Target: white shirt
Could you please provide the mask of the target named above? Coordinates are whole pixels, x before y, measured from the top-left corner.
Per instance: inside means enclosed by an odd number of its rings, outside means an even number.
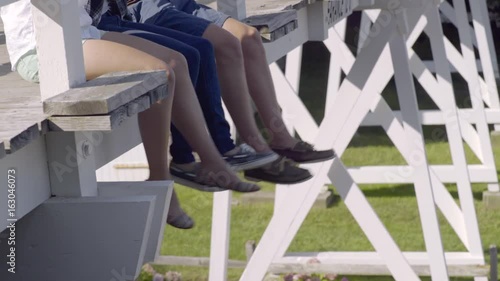
[[[3,21],[7,47],[13,71],[18,61],[26,53],[36,48],[35,32],[33,22],[30,0],[19,0],[19,1],[0,8],[0,15]],[[100,39],[101,35],[98,29],[92,25],[92,20],[84,8],[88,0],[78,0],[80,18],[81,36],[82,39]]]

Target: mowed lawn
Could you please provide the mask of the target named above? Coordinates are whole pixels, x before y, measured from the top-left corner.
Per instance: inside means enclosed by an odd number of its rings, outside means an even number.
[[[374,250],[343,203],[340,202],[331,208],[313,208],[288,251],[363,251]],[[413,186],[364,185],[362,188],[369,201],[402,250],[409,251],[425,250]],[[167,227],[161,252],[164,255],[195,256],[209,257],[212,207],[212,195],[208,193],[201,193],[182,186],[175,186],[186,211],[197,221],[194,230],[184,231]],[[273,203],[258,203],[250,205],[233,205],[232,212],[230,250],[230,259],[245,260],[245,242],[249,240],[259,240],[273,213]],[[342,159],[346,165],[360,165],[403,164],[403,159],[387,140],[380,137],[360,135],[354,139],[351,146],[344,154]],[[500,245],[500,210],[486,209],[482,201],[482,193],[487,187],[483,184],[478,184],[473,187],[476,208],[484,250],[487,255],[490,244]],[[158,272],[175,271],[181,272],[184,280],[207,280],[208,268],[168,266],[153,266]],[[427,153],[430,162],[434,164],[451,163],[450,153],[447,142],[427,143]],[[445,248],[450,251],[460,251],[465,249],[449,225],[440,214],[441,231]],[[500,160],[500,137],[493,136],[492,140],[496,158]],[[354,277],[348,276],[349,280],[394,280],[390,277]],[[235,269],[230,271],[229,280],[238,280],[242,271]],[[470,150],[466,149],[470,163],[477,163]],[[455,186],[447,186],[454,197],[458,198]],[[373,142],[375,137],[377,145],[359,146],[359,143]],[[274,189],[272,185],[265,185],[266,190]],[[239,195],[234,193],[234,198],[238,199]],[[500,167],[500,161],[497,160],[497,167]]]

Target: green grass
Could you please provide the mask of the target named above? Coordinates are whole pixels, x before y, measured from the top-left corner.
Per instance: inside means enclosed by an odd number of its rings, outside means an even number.
[[[374,250],[343,203],[340,202],[332,208],[313,208],[309,214],[288,251],[358,251]],[[380,185],[364,185],[362,188],[370,203],[376,211],[402,250],[407,251],[419,251],[425,249],[413,187],[409,185],[398,186]],[[192,256],[209,257],[212,204],[212,194],[199,192],[177,185],[176,190],[186,211],[196,220],[197,225],[192,231],[181,231],[167,226],[161,253],[165,255]],[[245,260],[244,244],[248,240],[258,241],[271,217],[273,210],[273,204],[262,203],[258,204],[233,206],[232,211],[230,249],[230,259]],[[384,140],[377,140],[383,145],[357,146],[350,147],[342,158],[346,165],[365,165],[398,164],[404,163],[398,152],[386,144]],[[485,185],[477,184],[473,189],[483,246],[486,254],[490,244],[500,245],[500,212],[486,210],[481,200]],[[167,266],[154,266],[159,273],[171,270],[182,272],[183,280],[207,280],[207,268]],[[430,163],[451,163],[447,143],[434,142],[426,146]],[[445,249],[449,251],[461,251],[465,248],[440,214],[441,230]],[[389,277],[349,277],[349,280],[362,280],[379,281],[394,280]],[[500,157],[500,137],[492,137],[496,155]],[[237,280],[242,271],[231,269],[229,273],[229,280]],[[365,137],[373,141],[374,136],[358,136],[353,140],[362,142]],[[448,188],[454,197],[458,198],[455,186],[450,185]],[[466,151],[470,162],[475,162],[471,152]],[[264,185],[266,189],[273,189],[273,185]],[[234,194],[235,199],[240,195]]]

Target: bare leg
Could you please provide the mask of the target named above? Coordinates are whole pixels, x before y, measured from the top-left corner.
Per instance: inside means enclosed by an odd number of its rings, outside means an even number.
[[[204,33],[203,37],[211,42],[215,48],[217,71],[220,78],[221,86],[221,95],[242,139],[259,152],[266,152],[271,150],[262,137],[255,123],[247,82],[245,75],[245,69],[242,52],[239,41],[229,33],[215,25],[211,24]],[[218,46],[224,46],[222,49]],[[255,80],[251,83],[257,83]]]
[[[175,84],[175,77],[164,62],[143,52],[124,45],[103,40],[91,40],[84,43],[84,53],[87,78],[91,79],[106,73],[118,71],[151,70],[161,69],[165,70],[168,76],[169,89],[173,89]],[[170,132],[171,113],[173,97],[172,90],[167,98],[159,103],[154,105],[148,110],[138,114],[139,127],[146,153],[150,169],[150,175],[148,180],[165,180],[169,179],[168,157],[168,144]],[[181,208],[174,191],[171,201],[168,217],[175,218],[184,213]],[[155,123],[155,127],[150,125]]]
[[[280,147],[284,148],[293,147],[298,141],[291,136],[287,130],[282,118],[280,108],[276,98],[275,90],[271,75],[266,58],[265,51],[259,34],[257,30],[238,21],[233,19],[228,19],[224,24],[223,28],[228,31],[238,39],[241,43],[241,48],[243,55],[247,81],[253,81],[248,84],[249,90],[259,112],[265,126],[271,133],[270,145],[274,147]]]
[[[172,109],[172,121],[183,135],[192,147],[199,155],[201,159],[202,172],[207,175],[209,179],[214,180],[219,187],[226,188],[232,188],[241,183],[241,182],[234,172],[229,168],[221,157],[215,146],[209,134],[205,124],[201,109],[188,74],[188,67],[185,58],[179,53],[154,43],[141,38],[114,33],[107,33],[103,39],[121,43],[135,48],[153,56],[166,63],[176,74],[174,91],[177,93],[174,98]]]

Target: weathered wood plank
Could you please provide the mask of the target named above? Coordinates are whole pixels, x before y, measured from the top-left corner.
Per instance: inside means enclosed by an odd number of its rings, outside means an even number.
[[[298,28],[298,21],[293,21],[279,28],[272,32],[267,32],[266,30],[262,30],[260,31],[261,35],[261,37],[270,42],[276,41],[277,40],[292,32],[293,31]]]
[[[269,268],[268,272],[279,274],[298,272],[308,274],[312,273],[323,274],[332,273],[344,275],[373,275],[390,276],[390,272],[385,265],[370,265],[324,264],[304,264],[298,263],[294,264],[288,263],[272,263]],[[209,266],[210,260],[208,257],[159,256],[154,264],[169,265],[196,266],[205,267]],[[477,277],[489,275],[489,266],[485,265],[448,265],[449,276],[456,277]],[[428,265],[413,265],[412,267],[419,276],[430,276],[430,269]],[[247,263],[245,261],[229,260],[228,267],[235,268],[245,268]]]
[[[332,273],[346,275],[362,275],[371,276],[375,275],[386,276],[390,276],[391,274],[386,265],[366,265],[344,264],[334,264],[336,265],[328,264],[286,264],[274,263],[269,267],[269,272],[277,274],[280,273],[284,273],[299,272],[309,274],[313,273],[322,274]],[[476,265],[447,265],[449,277],[483,277],[489,275],[489,266],[487,265],[482,266]],[[430,276],[430,267],[427,265],[412,265],[413,269],[418,276]]]
[[[127,113],[127,106],[123,106],[106,115],[80,116],[54,116],[48,118],[49,122],[49,127],[50,131],[110,131],[119,126],[123,123],[123,121],[129,117]]]
[[[165,99],[168,95],[168,85],[165,84],[148,93],[148,94],[150,97],[151,104],[153,104],[161,100]]]
[[[121,107],[108,114],[103,115],[81,116],[53,116],[48,118],[49,122],[49,129],[52,131],[110,131],[121,125],[127,118],[136,116],[137,114],[150,108],[151,104],[151,101],[157,101],[166,97],[167,93],[166,90],[166,86],[163,85]]]
[[[246,1],[246,10],[248,16],[259,15],[273,13],[285,10],[290,10],[294,9],[297,10],[304,7],[308,4],[316,2],[316,0],[253,0],[249,1]],[[217,9],[216,0],[209,0],[207,1],[203,1],[206,5],[212,8]]]
[[[145,110],[150,108],[151,104],[150,98],[149,95],[144,95],[131,102],[127,105],[127,115],[129,116],[133,116]]]
[[[260,33],[263,39],[270,41],[274,41],[286,35],[294,30],[298,28],[297,13],[295,10],[288,10],[275,13],[251,16],[241,21],[247,24],[256,28]]]
[[[5,147],[7,153],[14,153],[38,138],[40,135],[39,124],[35,124],[25,129],[21,129],[9,131],[0,131],[0,140],[2,140]]]
[[[274,13],[260,15],[256,15],[245,18],[243,22],[258,29],[266,28],[267,32],[272,32],[279,28],[284,26],[291,22],[297,20],[297,12],[294,10],[288,10],[290,11],[285,11]]]
[[[132,73],[128,72],[115,73],[103,76],[83,84],[80,87],[72,89],[66,92],[44,101],[44,112],[50,115],[68,115],[72,116],[81,115],[90,115],[107,114],[146,93],[166,83],[168,79],[163,71],[155,71],[153,72],[138,72]]]

